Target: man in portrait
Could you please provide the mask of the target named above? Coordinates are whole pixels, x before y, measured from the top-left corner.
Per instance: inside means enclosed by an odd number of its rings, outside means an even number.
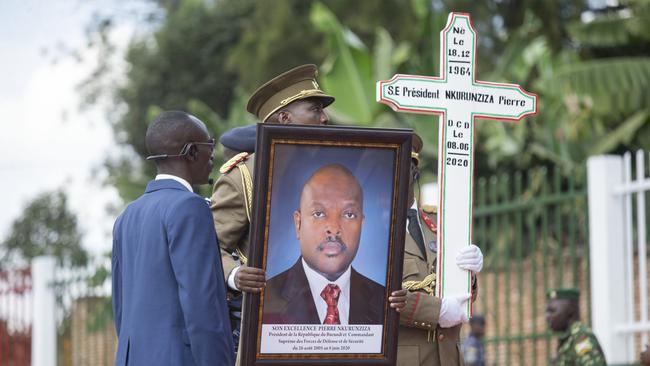
[[[386,301],[386,290],[384,286],[360,274],[351,265],[358,251],[364,218],[363,203],[363,190],[354,175],[341,164],[329,164],[318,169],[308,178],[302,189],[298,208],[293,214],[296,237],[299,242],[301,255],[292,267],[268,280],[264,293],[263,324],[384,324],[384,305]]]

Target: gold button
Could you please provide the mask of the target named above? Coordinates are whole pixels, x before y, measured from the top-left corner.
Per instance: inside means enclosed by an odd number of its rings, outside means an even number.
[[[416,325],[418,325],[417,321],[414,321],[414,325],[418,326]]]
[[[430,328],[433,326],[430,324],[428,324],[427,327]]]
[[[439,342],[440,341],[443,341],[445,337],[444,338],[444,334],[440,334],[438,337]]]

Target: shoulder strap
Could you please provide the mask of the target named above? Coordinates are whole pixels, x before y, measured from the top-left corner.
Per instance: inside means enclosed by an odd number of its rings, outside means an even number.
[[[244,199],[244,204],[248,221],[250,223],[251,219],[252,209],[252,178],[250,172],[247,165],[242,161],[241,161],[236,165],[239,170],[243,185]],[[241,250],[238,247],[236,250],[242,264],[247,264],[247,258]]]
[[[245,164],[241,163],[237,165],[240,173],[244,188],[244,197],[246,213],[249,222],[251,221],[252,205],[252,179],[249,168]]]
[[[232,169],[240,163],[244,161],[249,157],[250,153],[246,152],[242,152],[234,156],[221,166],[219,170],[220,173],[223,174],[230,172]]]

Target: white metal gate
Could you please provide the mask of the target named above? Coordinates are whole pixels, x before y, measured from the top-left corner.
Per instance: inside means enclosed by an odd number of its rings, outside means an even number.
[[[608,363],[615,364],[628,363],[637,360],[640,350],[647,344],[650,331],[650,322],[648,318],[648,267],[647,262],[648,248],[648,203],[645,198],[650,192],[650,174],[647,168],[646,152],[638,151],[633,158],[632,153],[626,153],[623,157],[610,155],[591,157],[588,162],[588,183],[590,247],[592,326],[606,354]]]

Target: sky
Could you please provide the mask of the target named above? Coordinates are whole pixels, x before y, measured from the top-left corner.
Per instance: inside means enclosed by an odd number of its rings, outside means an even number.
[[[110,2],[102,0],[90,2],[78,0],[2,0],[0,4],[0,102],[0,112],[2,116],[2,132],[0,136],[0,191],[4,192],[0,214],[0,241],[8,235],[12,221],[19,216],[26,205],[40,193],[63,188],[69,195],[71,208],[78,216],[81,231],[84,235],[84,246],[93,253],[102,253],[111,249],[110,232],[114,218],[105,213],[107,204],[118,200],[116,190],[101,185],[101,179],[106,173],[101,165],[106,156],[118,151],[103,110],[99,107],[80,112],[80,96],[75,87],[94,69],[97,58],[92,49],[86,48],[85,28],[94,12]],[[81,62],[59,51],[60,45],[81,50]],[[124,26],[116,36],[123,49],[129,38],[128,26]]]

